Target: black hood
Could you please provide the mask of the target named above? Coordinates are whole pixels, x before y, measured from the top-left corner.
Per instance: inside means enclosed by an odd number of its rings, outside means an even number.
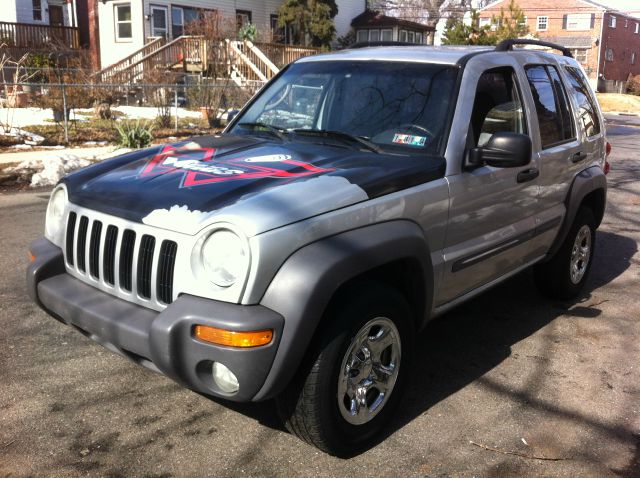
[[[273,207],[266,211],[285,208],[299,201],[306,204],[304,215],[308,217],[403,189],[441,177],[444,173],[445,158],[384,154],[343,147],[340,143],[328,145],[317,138],[283,142],[256,136],[239,136],[226,135],[196,138],[192,141],[167,145],[130,153],[104,161],[67,176],[64,180],[72,203],[141,223],[154,212],[179,208],[200,213],[204,217],[222,213],[231,206],[236,213],[243,202],[257,203],[268,202]],[[288,215],[279,210],[280,219],[267,227],[276,227],[301,219],[300,212]],[[175,229],[172,224],[156,224],[160,227]]]

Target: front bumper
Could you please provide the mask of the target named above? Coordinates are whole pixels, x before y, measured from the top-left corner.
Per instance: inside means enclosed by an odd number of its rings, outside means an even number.
[[[282,333],[284,321],[282,316],[263,306],[243,306],[183,294],[163,311],[158,312],[120,299],[90,286],[66,273],[62,250],[43,237],[32,244],[30,250],[35,259],[27,269],[27,282],[29,295],[42,308],[58,320],[74,327],[82,333],[109,349],[153,370],[161,372],[184,386],[202,393],[226,398],[235,401],[251,401],[263,385],[272,365]],[[236,331],[273,329],[273,341],[266,346],[242,349],[214,345],[196,340],[192,335],[192,329],[196,324]],[[224,364],[236,375],[239,383],[239,391],[231,396],[219,390],[212,379],[211,368],[214,361]]]

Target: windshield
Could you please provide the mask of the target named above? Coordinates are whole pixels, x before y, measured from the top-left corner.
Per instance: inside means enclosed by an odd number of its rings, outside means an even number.
[[[367,141],[388,152],[442,154],[450,111],[453,106],[457,70],[454,66],[418,63],[362,61],[323,61],[293,64],[260,94],[237,121],[230,132],[234,134],[254,134],[258,131],[274,134],[274,130],[287,135],[295,135],[310,141],[343,138],[347,135]],[[324,131],[326,135],[302,134],[307,131]],[[354,147],[362,146],[363,142],[353,141]]]

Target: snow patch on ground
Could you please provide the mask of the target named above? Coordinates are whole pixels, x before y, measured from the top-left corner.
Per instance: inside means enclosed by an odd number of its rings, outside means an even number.
[[[98,161],[129,152],[129,149],[120,149],[105,154],[101,154],[88,157],[81,157],[76,154],[69,153],[53,155],[44,154],[40,157],[27,159],[23,161],[15,167],[6,168],[5,173],[18,178],[18,182],[30,182],[31,187],[51,186],[57,184],[58,181],[67,174],[78,169],[88,166]]]

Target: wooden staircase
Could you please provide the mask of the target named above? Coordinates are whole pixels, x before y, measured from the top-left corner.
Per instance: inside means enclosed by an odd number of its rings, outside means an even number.
[[[230,78],[237,86],[253,90],[268,81],[279,72],[281,67],[301,57],[317,53],[316,49],[264,43],[260,44],[269,54],[250,41],[227,40],[222,41],[208,40],[201,36],[181,36],[169,42],[162,37],[152,38],[144,47],[116,63],[101,70],[93,75],[95,83],[126,84],[133,84],[144,80],[145,73],[161,70],[208,74]]]

